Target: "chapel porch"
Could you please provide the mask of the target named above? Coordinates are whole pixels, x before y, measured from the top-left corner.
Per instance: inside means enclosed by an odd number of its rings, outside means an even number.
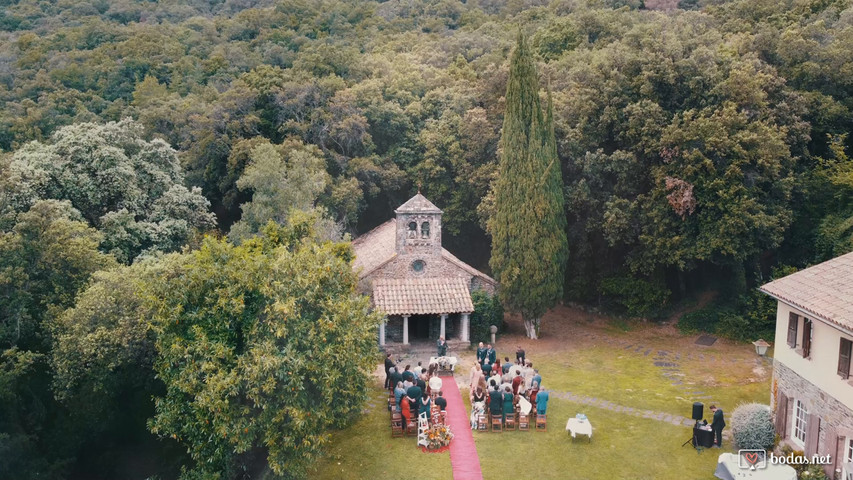
[[[466,282],[460,278],[418,278],[416,279],[377,279],[373,285],[373,296],[374,306],[380,311],[386,314],[386,320],[380,324],[378,341],[380,347],[399,346],[405,349],[414,342],[435,344],[439,337],[444,337],[450,348],[458,348],[463,345],[467,348],[470,337],[470,316],[473,311],[473,305]]]

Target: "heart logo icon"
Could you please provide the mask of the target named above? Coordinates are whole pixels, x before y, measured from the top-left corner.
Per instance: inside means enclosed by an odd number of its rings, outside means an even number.
[[[750,453],[745,453],[744,456],[747,462],[752,465],[755,466],[755,465],[760,459],[758,453],[759,452],[748,452]]]

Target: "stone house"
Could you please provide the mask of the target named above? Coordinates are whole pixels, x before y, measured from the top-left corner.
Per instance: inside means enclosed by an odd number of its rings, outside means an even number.
[[[777,300],[773,383],[771,397],[777,432],[785,442],[808,455],[831,455],[832,463],[824,468],[831,479],[838,469],[843,480],[853,480],[853,381],[850,377],[853,336],[853,252],[795,273],[762,286],[760,290]]]
[[[474,309],[470,292],[481,290],[494,294],[496,290],[495,280],[460,260],[441,246],[442,211],[419,193],[395,210],[395,217],[352,241],[355,254],[354,268],[359,274],[359,291],[371,296],[374,307],[386,315],[386,321],[380,325],[378,342],[381,347],[393,345],[405,346],[414,341],[435,343],[440,335],[452,346],[467,346],[470,338],[470,315]]]

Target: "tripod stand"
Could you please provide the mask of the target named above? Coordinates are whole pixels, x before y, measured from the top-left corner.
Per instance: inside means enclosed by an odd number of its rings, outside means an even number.
[[[697,430],[699,425],[699,420],[696,420],[696,422],[693,428],[693,432],[691,437],[682,444],[682,447],[687,445],[688,443],[692,443],[693,447],[701,451],[700,448],[701,448],[698,441],[696,433]]]

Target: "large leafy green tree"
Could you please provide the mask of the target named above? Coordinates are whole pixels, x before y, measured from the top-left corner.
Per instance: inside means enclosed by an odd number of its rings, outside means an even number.
[[[149,425],[152,432],[185,444],[196,465],[185,471],[184,478],[230,478],[259,455],[265,456],[272,470],[280,476],[300,476],[305,466],[323,450],[329,428],[342,426],[360,408],[368,384],[370,364],[363,361],[376,355],[375,339],[379,316],[369,312],[369,300],[355,292],[356,282],[350,263],[352,252],[345,243],[316,243],[312,215],[292,214],[287,228],[268,224],[262,235],[235,246],[225,241],[206,239],[198,251],[187,254],[186,261],[177,266],[153,293],[163,301],[155,317],[157,336],[155,369],[167,392],[155,399],[156,413]]]
[[[240,241],[257,234],[264,225],[271,220],[280,223],[284,223],[293,209],[308,210],[314,208],[320,194],[326,189],[328,178],[319,149],[314,146],[307,146],[297,140],[288,140],[284,144],[276,146],[266,142],[261,143],[253,148],[250,152],[248,165],[236,184],[240,189],[252,192],[252,200],[241,205],[242,216],[239,222],[232,226],[229,236],[233,241]]]
[[[175,151],[161,140],[148,141],[144,139],[142,126],[130,119],[103,125],[86,123],[64,127],[53,135],[50,143],[31,142],[14,153],[9,170],[19,181],[15,189],[36,194],[19,196],[24,203],[16,206],[22,211],[31,206],[24,202],[42,199],[68,200],[90,225],[102,231],[104,237],[101,248],[124,262],[130,262],[142,252],[154,250],[169,251],[178,249],[187,243],[198,229],[205,230],[215,226],[215,217],[208,211],[209,203],[197,189],[188,189],[183,184],[183,173]]]
[[[565,266],[568,256],[562,175],[555,145],[550,95],[546,114],[541,109],[537,74],[525,37],[519,32],[517,45],[511,57],[506,97],[506,110],[500,144],[501,150],[498,178],[495,184],[495,212],[490,221],[490,232],[493,239],[491,265],[499,283],[502,300],[510,311],[522,313],[527,336],[537,339],[542,315],[562,298]]]

